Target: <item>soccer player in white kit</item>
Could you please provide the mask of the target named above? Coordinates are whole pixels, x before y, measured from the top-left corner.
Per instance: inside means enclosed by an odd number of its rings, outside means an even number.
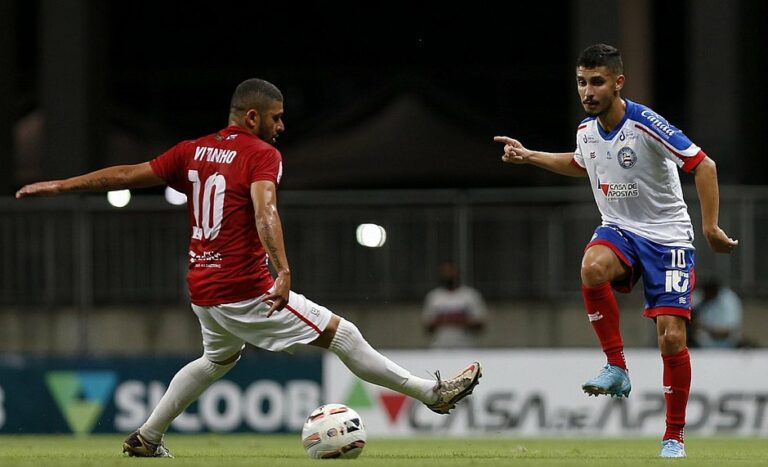
[[[111,167],[68,179],[35,183],[21,188],[15,197],[47,196],[76,191],[101,191],[169,185],[187,195],[190,233],[188,282],[192,307],[200,322],[205,354],[179,370],[146,422],[123,442],[123,452],[137,457],[173,457],[163,443],[164,434],[172,422],[215,381],[227,373],[237,362],[246,343],[272,351],[290,350],[297,345],[307,344],[329,349],[359,378],[415,398],[437,413],[448,414],[457,402],[471,393],[481,375],[481,365],[476,361],[451,378],[443,381],[437,372],[435,380],[416,377],[372,348],[355,325],[291,290],[291,274],[285,250],[276,193],[282,174],[282,155],[273,145],[283,129],[283,94],[271,83],[256,78],[242,82],[236,89],[230,103],[229,126],[212,134],[179,143],[153,160],[140,164]],[[278,273],[273,280],[267,265],[267,257]]]
[[[693,172],[702,212],[702,226],[709,246],[716,252],[729,253],[739,244],[718,227],[719,197],[715,163],[680,131],[651,109],[620,96],[625,81],[621,56],[616,48],[602,43],[585,48],[577,60],[576,75],[578,92],[587,117],[578,127],[575,152],[548,153],[526,149],[518,140],[502,136],[493,139],[504,144],[503,161],[514,164],[530,164],[567,176],[588,177],[603,220],[585,249],[581,267],[582,292],[588,316],[607,358],[607,363],[599,375],[581,386],[587,394],[627,397],[631,389],[619,326],[619,310],[612,289],[628,293],[642,276],[645,295],[644,315],[656,321],[658,342],[663,362],[663,382],[666,405],[666,430],[662,438],[661,457],[685,457],[683,433],[691,376],[690,359],[686,345],[686,323],[691,317],[691,293],[695,282],[694,267],[693,229],[682,194],[678,171]]]

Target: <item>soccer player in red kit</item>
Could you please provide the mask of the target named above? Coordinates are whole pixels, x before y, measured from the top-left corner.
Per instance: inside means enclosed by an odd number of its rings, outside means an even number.
[[[355,325],[291,290],[291,274],[285,250],[276,192],[282,173],[282,155],[273,145],[285,128],[283,121],[283,97],[278,88],[263,79],[249,79],[237,86],[231,101],[228,127],[208,136],[181,142],[151,161],[134,165],[114,166],[68,179],[35,183],[21,188],[15,197],[57,195],[61,193],[81,191],[100,191],[168,185],[187,195],[191,233],[188,280],[191,302],[202,329],[204,355],[183,367],[173,378],[166,392],[146,422],[123,442],[123,452],[138,457],[173,457],[163,443],[163,436],[170,424],[207,388],[235,365],[246,342],[269,351],[289,350],[297,345],[307,344],[329,349],[336,354],[353,373],[363,380],[392,389],[421,401],[436,413],[447,414],[457,402],[471,393],[481,376],[480,363],[472,363],[451,379],[442,380],[436,372],[436,381],[417,377],[379,353],[369,345]],[[270,261],[278,275],[273,279],[266,261]]]

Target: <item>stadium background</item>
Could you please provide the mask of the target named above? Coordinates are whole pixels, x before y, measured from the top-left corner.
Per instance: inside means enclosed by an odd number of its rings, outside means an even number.
[[[581,250],[599,218],[583,180],[569,180],[531,168],[502,166],[494,134],[516,135],[531,147],[557,151],[572,147],[574,129],[581,117],[572,77],[574,58],[588,43],[609,42],[623,50],[628,80],[625,96],[650,105],[684,131],[716,160],[722,190],[721,224],[742,243],[734,257],[715,256],[697,239],[697,274],[722,276],[745,300],[745,334],[757,347],[768,344],[765,314],[768,284],[758,268],[767,261],[764,232],[768,219],[764,130],[768,123],[767,90],[758,80],[767,64],[764,1],[583,1],[446,7],[438,3],[392,3],[364,8],[351,3],[304,2],[268,6],[235,2],[4,1],[0,4],[0,177],[3,196],[0,201],[0,432],[128,430],[107,420],[118,409],[115,388],[127,381],[142,381],[133,398],[146,401],[185,359],[200,354],[199,332],[184,295],[186,234],[184,208],[166,204],[160,190],[136,193],[127,208],[112,208],[101,195],[15,201],[11,194],[25,182],[73,175],[110,164],[143,162],[180,139],[208,133],[224,125],[228,99],[236,83],[254,75],[274,82],[285,92],[287,130],[279,145],[286,161],[281,206],[295,288],[356,322],[375,347],[413,350],[426,368],[439,355],[424,351],[427,341],[418,322],[422,297],[436,283],[436,264],[450,258],[461,264],[467,282],[479,288],[490,302],[490,325],[481,346],[504,356],[533,347],[547,352],[582,347],[600,355],[581,309],[577,272]],[[243,394],[263,394],[252,388],[254,374],[268,374],[280,389],[267,385],[264,394],[288,394],[288,376],[269,373],[280,358],[252,350],[253,359],[233,380]],[[652,323],[640,317],[641,293],[621,298],[625,342],[637,349],[653,345]],[[386,227],[389,241],[382,249],[366,249],[355,244],[354,227],[366,221]],[[739,419],[765,436],[765,394],[756,389],[739,400],[749,400],[749,414]],[[320,356],[311,352],[288,365],[298,376],[323,385]],[[700,223],[690,176],[683,176],[694,225]],[[52,422],[31,426],[19,400]],[[736,359],[765,364],[764,353],[740,354]],[[287,419],[269,429],[294,429]],[[235,429],[259,429],[258,423],[243,423]],[[159,368],[155,374],[135,370],[149,366]],[[213,400],[210,411],[227,405]]]

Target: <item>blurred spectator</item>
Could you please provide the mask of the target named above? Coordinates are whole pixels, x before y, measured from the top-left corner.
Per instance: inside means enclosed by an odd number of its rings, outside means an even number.
[[[695,346],[707,348],[735,348],[741,346],[742,334],[742,317],[743,313],[741,301],[737,295],[729,287],[722,285],[717,278],[710,278],[704,281],[699,291],[694,292],[694,299],[692,319],[692,335]]]
[[[422,319],[425,327],[432,337],[431,346],[437,348],[464,348],[477,346],[478,339],[485,323],[487,311],[484,301],[480,293],[475,289],[461,284],[460,273],[458,268],[454,263],[442,263],[439,268],[439,286],[426,294]]]

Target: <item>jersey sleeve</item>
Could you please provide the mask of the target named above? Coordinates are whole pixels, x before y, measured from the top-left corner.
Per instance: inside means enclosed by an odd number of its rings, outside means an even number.
[[[579,133],[586,125],[580,125],[577,131],[576,140],[576,147],[574,151],[574,155],[571,161],[571,165],[573,165],[583,170],[586,170],[586,167],[582,152],[581,147],[579,140]]]
[[[186,142],[182,142],[177,144],[160,155],[150,161],[150,166],[155,174],[164,180],[170,186],[176,185],[179,179],[179,174],[183,169],[182,165],[180,162],[183,151],[183,147]]]
[[[673,162],[684,172],[691,172],[706,156],[699,146],[693,143],[682,131],[670,124],[662,117],[649,109],[645,108],[637,115],[638,122],[636,126],[643,134],[650,147],[663,157]]]
[[[272,148],[260,152],[253,157],[254,162],[251,166],[249,175],[251,183],[264,180],[268,180],[278,185],[282,176],[282,157],[280,152],[276,148]]]

